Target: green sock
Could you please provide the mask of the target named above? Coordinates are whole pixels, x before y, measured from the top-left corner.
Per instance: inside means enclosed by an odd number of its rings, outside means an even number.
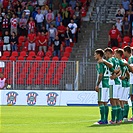
[[[117,109],[117,115],[116,113],[117,119],[115,120],[120,121],[121,119],[121,108],[118,104]]]
[[[129,106],[128,104],[124,104],[124,109],[123,118],[128,118]]]
[[[123,120],[124,114],[124,108],[121,108],[121,120]]]
[[[117,106],[112,106],[112,113],[111,111],[112,116],[111,114],[112,119],[111,119],[114,123],[116,115],[117,111]]]
[[[133,100],[132,102],[132,118],[133,116]]]
[[[105,115],[104,120],[107,121],[108,121],[108,118],[109,108],[106,104],[105,109]]]
[[[129,108],[129,105],[127,103],[126,106],[126,115],[128,119]]]
[[[104,122],[104,119],[105,109],[104,105],[100,105],[99,108],[100,108],[101,120],[102,121]]]

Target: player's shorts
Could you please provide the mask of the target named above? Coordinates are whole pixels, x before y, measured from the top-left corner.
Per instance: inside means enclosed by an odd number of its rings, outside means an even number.
[[[121,85],[110,85],[109,92],[109,97],[115,99],[120,99],[118,97],[118,93],[120,86]]]
[[[124,91],[124,87],[120,86],[118,89],[118,96],[119,100],[122,100],[123,93]]]
[[[133,84],[130,84],[130,93],[128,94],[133,95]]]
[[[123,92],[122,99],[119,99],[123,101],[128,101],[129,94],[130,88],[131,87],[123,87]]]
[[[109,96],[109,88],[99,88],[98,97],[98,101],[101,102],[108,102]]]

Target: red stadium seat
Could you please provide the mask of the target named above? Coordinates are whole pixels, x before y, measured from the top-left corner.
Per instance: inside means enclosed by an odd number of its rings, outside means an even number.
[[[37,56],[44,57],[44,52],[43,51],[39,51],[37,54]]]
[[[50,85],[50,79],[45,79],[44,82],[45,85]]]
[[[25,57],[26,55],[26,51],[22,51],[21,53],[20,51],[20,56],[21,56]]]
[[[61,61],[68,61],[68,58],[65,56],[64,55],[61,59]]]
[[[72,52],[72,48],[70,47],[66,47],[65,50],[65,52],[67,52],[71,53]]]
[[[70,57],[70,53],[68,52],[64,52],[63,56],[69,58]]]
[[[51,57],[52,56],[52,52],[51,51],[47,51],[46,54],[46,56]]]
[[[125,40],[126,43],[130,43],[130,41],[131,41],[129,36],[125,36],[123,39],[123,43]]]
[[[38,79],[39,78],[35,79],[34,84],[37,85],[41,85],[42,83],[41,79],[40,78]]]
[[[112,47],[112,50],[114,51],[119,48],[117,47]]]
[[[122,38],[120,36],[118,39],[118,43],[122,43]]]
[[[36,56],[35,60],[41,61],[43,59],[39,56]]]
[[[49,56],[45,56],[44,59],[46,61],[50,61],[50,57]]]
[[[121,45],[122,50],[125,46],[128,46],[127,42],[122,43],[122,47]]]
[[[17,51],[13,51],[12,54],[12,56],[17,57],[18,57],[18,52]]]
[[[52,84],[55,85],[59,85],[59,79],[53,79]]]
[[[1,60],[8,60],[7,56],[2,56],[0,59]]]
[[[12,55],[9,59],[9,60],[14,61],[16,61],[16,58],[13,56]]]
[[[24,79],[20,78],[18,79],[16,79],[16,84],[24,85]]]
[[[48,51],[52,52],[52,47],[50,45],[48,48]]]
[[[52,61],[59,61],[59,58],[56,56],[52,58]]]
[[[34,51],[30,51],[29,54],[29,56],[35,57],[36,55]]]
[[[31,56],[29,56],[25,59],[28,60],[33,60],[35,59]]]
[[[26,82],[27,85],[32,85],[32,79],[27,79]]]
[[[133,47],[133,41],[130,45],[130,47]]]
[[[3,56],[9,57],[10,56],[10,52],[8,51],[4,51],[3,54]]]
[[[20,56],[19,55],[18,60],[25,60],[24,57],[25,56]]]

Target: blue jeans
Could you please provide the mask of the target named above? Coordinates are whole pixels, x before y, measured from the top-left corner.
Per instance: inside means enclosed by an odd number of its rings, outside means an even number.
[[[48,44],[50,47],[53,42],[55,38],[53,37],[49,37],[49,41]]]
[[[42,28],[42,23],[37,23],[37,31],[40,32]]]
[[[17,51],[17,45],[15,44],[10,47],[12,47],[12,51]]]
[[[61,57],[60,50],[54,50],[54,56],[58,56],[60,60]]]
[[[70,46],[70,40],[69,39],[65,41],[66,45],[66,46]]]
[[[75,39],[74,41],[75,37],[75,34],[72,34],[72,41],[75,42]]]

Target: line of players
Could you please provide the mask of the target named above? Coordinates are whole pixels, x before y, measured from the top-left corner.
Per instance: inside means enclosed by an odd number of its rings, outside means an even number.
[[[115,50],[115,53],[111,48],[107,48],[103,51],[104,50],[100,49],[95,50],[95,52],[94,56],[97,61],[97,67],[96,65],[97,73],[97,78],[95,90],[98,92],[98,103],[100,111],[101,119],[97,122],[94,124],[106,124],[110,123],[111,124],[119,123],[119,124],[124,121],[124,122],[131,121],[133,122],[133,59],[132,50],[130,46],[127,46],[123,49],[119,49]],[[128,121],[128,116],[129,108],[128,101],[129,95],[130,93],[130,96],[132,104],[132,116]],[[108,102],[108,99],[110,99],[111,109],[111,119],[108,123],[108,117],[109,110],[107,102]],[[127,59],[128,57],[128,61],[127,61],[121,57],[123,57],[123,54]],[[105,56],[105,60],[104,58]]]

